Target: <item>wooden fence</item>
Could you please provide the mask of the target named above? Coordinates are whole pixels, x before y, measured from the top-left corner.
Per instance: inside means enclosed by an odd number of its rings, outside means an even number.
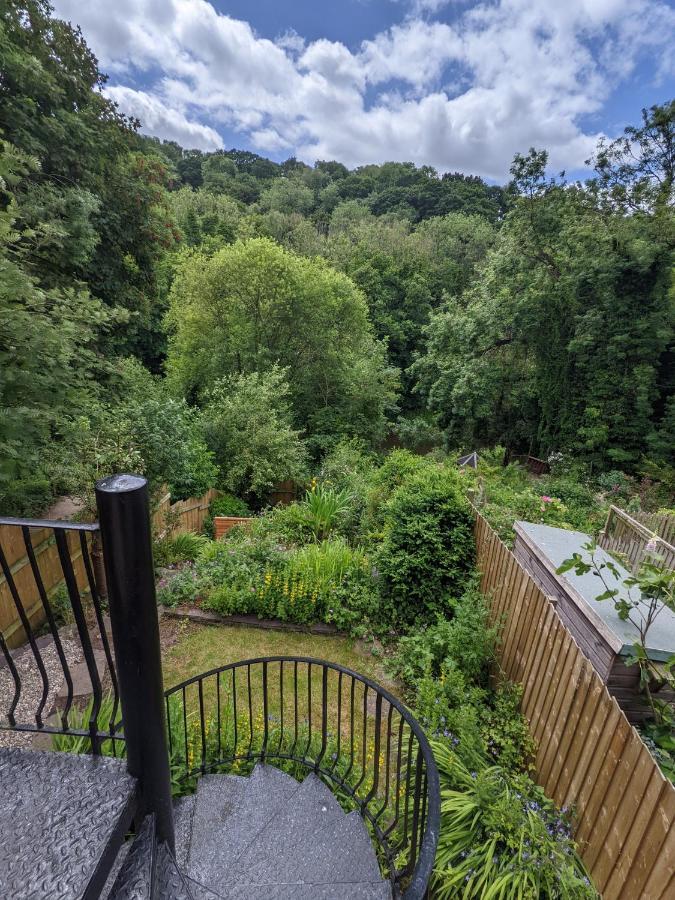
[[[636,573],[644,560],[656,559],[662,565],[675,570],[675,547],[653,529],[644,523],[651,521],[665,534],[671,535],[672,517],[660,516],[653,517],[643,514],[640,521],[616,506],[611,505],[605,525],[598,538],[598,544],[607,551],[617,553],[626,559],[627,568]]]
[[[200,532],[203,527],[211,501],[218,496],[218,491],[214,488],[210,488],[202,497],[183,500],[172,504],[170,494],[167,488],[163,490],[159,501],[154,510],[152,517],[153,532],[158,536],[191,532]]]
[[[664,900],[675,895],[675,788],[663,775],[642,741],[562,623],[550,601],[484,519],[477,512],[475,532],[482,591],[491,598],[491,618],[504,624],[499,652],[501,665],[507,677],[523,685],[522,711],[537,742],[536,779],[558,806],[573,806],[576,811],[575,835],[583,858],[597,888],[607,900]]]
[[[4,524],[0,529],[0,542],[16,587],[31,626],[38,627],[45,619],[44,610],[27,553],[21,528]],[[64,582],[64,578],[53,531],[47,528],[31,530],[31,536],[34,552],[47,595],[51,599]],[[0,629],[9,648],[21,646],[27,639],[5,577],[0,572]],[[67,538],[74,570],[80,590],[85,595],[89,590],[78,533],[68,532]]]
[[[38,627],[45,621],[44,611],[27,554],[21,529],[14,526],[0,526],[0,543],[5,553],[10,570],[31,626]],[[202,530],[211,500],[219,494],[214,488],[199,498],[193,498],[172,504],[168,491],[164,490],[152,516],[153,530],[158,535]],[[37,529],[31,533],[36,558],[47,594],[51,599],[64,583],[63,575],[52,529]],[[0,573],[0,629],[10,649],[20,646],[27,640],[5,578]],[[82,557],[78,534],[70,532],[68,538],[74,568],[80,589],[85,595],[89,588]]]
[[[653,513],[638,512],[632,515],[636,520],[660,537],[669,544],[675,544],[675,514],[671,512]]]

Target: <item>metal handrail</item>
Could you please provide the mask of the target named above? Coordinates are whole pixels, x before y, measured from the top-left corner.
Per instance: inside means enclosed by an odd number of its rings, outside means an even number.
[[[92,753],[99,755],[103,741],[112,741],[112,747],[124,739],[119,733],[120,702],[111,636],[108,630],[92,564],[91,540],[99,532],[99,524],[10,517],[0,517],[0,526],[5,526],[23,548],[22,567],[30,577],[20,577],[0,537],[0,583],[6,584],[19,624],[26,637],[26,653],[30,653],[32,677],[41,688],[34,708],[27,709],[25,679],[0,629],[0,657],[12,677],[13,690],[6,706],[0,710],[0,730],[30,731],[90,738]],[[72,639],[78,644],[92,687],[92,707],[87,729],[74,728],[69,721],[75,699],[71,665],[65,651],[54,612],[51,596],[53,589],[60,584],[65,588],[74,623]],[[45,718],[49,711],[47,701],[58,689],[47,667],[33,618],[36,611],[44,621],[41,631],[51,636],[58,661],[57,677],[66,687],[63,707],[57,712],[58,724],[49,724]],[[113,702],[110,720],[104,725],[99,722],[103,691],[92,639],[93,630],[98,631],[106,662]],[[40,539],[39,546],[34,543],[34,534],[47,530],[50,536]],[[43,558],[43,551],[49,558],[47,568]]]
[[[422,728],[403,703],[371,679],[338,664],[310,657],[270,656],[230,663],[189,678],[165,691],[170,751],[174,772],[181,769],[184,783],[208,772],[227,769],[239,761],[278,760],[297,765],[320,776],[356,806],[374,838],[397,897],[414,900],[425,897],[433,869],[440,822],[440,782],[432,751]],[[367,752],[368,739],[372,744],[372,752]]]

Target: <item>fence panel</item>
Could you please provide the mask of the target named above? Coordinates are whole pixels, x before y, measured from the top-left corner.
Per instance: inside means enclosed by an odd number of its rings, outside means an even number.
[[[675,569],[675,547],[670,543],[675,526],[675,519],[671,516],[639,514],[639,519],[612,505],[609,511],[606,523],[598,538],[598,544],[607,551],[621,554],[630,570],[635,573],[644,561],[654,560],[668,568]]]
[[[45,621],[45,615],[20,528],[8,525],[0,525],[0,545],[4,551],[11,574],[31,626],[37,628]],[[208,511],[209,504],[219,493],[211,488],[203,497],[190,499],[172,504],[168,490],[163,491],[152,517],[153,529],[157,535],[169,532],[174,534],[201,530]],[[32,534],[33,547],[46,592],[50,600],[63,583],[63,574],[53,531],[49,529],[35,529]],[[26,640],[26,636],[5,578],[0,571],[0,630],[10,648],[20,647]],[[72,562],[80,591],[86,595],[90,590],[77,534],[69,531],[67,538]],[[97,556],[95,549],[91,557]]]
[[[523,685],[522,710],[539,745],[535,762],[537,780],[557,804],[575,807],[575,833],[582,857],[605,900],[635,900],[640,897],[656,900],[675,895],[675,788],[662,774],[637,733],[561,621],[551,600],[543,593],[480,514],[476,513],[475,536],[482,591],[491,599],[491,619],[502,624],[499,659],[506,676]]]

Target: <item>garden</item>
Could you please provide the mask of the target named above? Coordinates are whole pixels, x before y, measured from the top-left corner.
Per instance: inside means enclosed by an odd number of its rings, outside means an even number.
[[[329,453],[303,497],[290,505],[264,510],[217,542],[202,533],[165,537],[157,542],[158,600],[168,608],[199,607],[225,616],[247,615],[303,627],[320,621],[336,627],[339,637],[227,627],[178,626],[174,644],[165,651],[165,679],[177,681],[231,660],[297,652],[340,662],[386,684],[410,706],[430,737],[441,775],[442,822],[433,893],[438,897],[596,897],[571,837],[574,810],[556,809],[531,778],[535,747],[519,710],[520,690],[499,672],[495,652],[500,630],[489,624],[486,601],[478,590],[474,562],[473,515],[465,494],[475,476],[441,460],[395,449],[382,463],[353,442],[344,442]],[[225,495],[214,501],[211,514],[241,515],[247,512],[239,499]]]

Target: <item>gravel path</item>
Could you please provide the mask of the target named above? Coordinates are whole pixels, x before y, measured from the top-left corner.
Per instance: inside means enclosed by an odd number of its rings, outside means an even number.
[[[43,688],[42,679],[31,650],[27,647],[14,661],[20,677],[22,690],[15,714],[16,722],[23,724],[35,724],[35,712],[41,700]],[[41,652],[48,678],[49,692],[43,714],[43,722],[50,713],[55,699],[64,681],[63,669],[53,643],[45,647]],[[0,720],[3,725],[7,724],[7,712],[14,695],[14,681],[8,668],[4,665],[0,670]],[[0,730],[0,747],[27,747],[31,745],[33,735],[28,732],[16,732]],[[63,650],[71,670],[83,658],[80,643],[72,640],[62,639]]]

